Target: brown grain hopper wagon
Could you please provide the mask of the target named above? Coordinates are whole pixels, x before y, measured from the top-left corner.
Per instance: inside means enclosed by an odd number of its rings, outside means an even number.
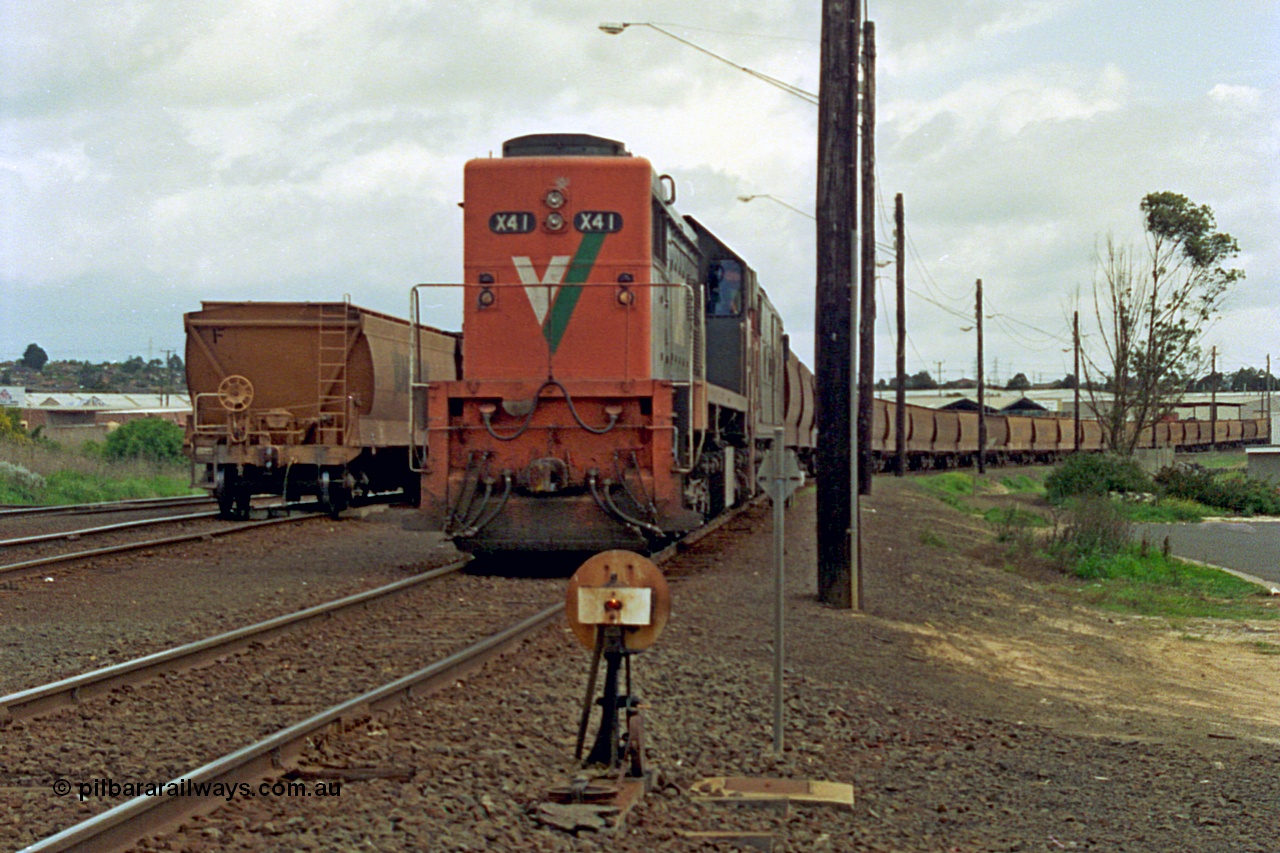
[[[201,311],[185,314],[187,381],[193,409],[184,444],[193,467],[193,483],[214,493],[225,515],[244,517],[254,494],[284,495],[289,501],[313,493],[330,512],[340,511],[355,497],[400,490],[416,501],[418,476],[412,469],[409,429],[411,334],[410,322],[344,303],[203,302]],[[418,325],[420,360],[416,375],[434,380],[458,379],[459,335]]]

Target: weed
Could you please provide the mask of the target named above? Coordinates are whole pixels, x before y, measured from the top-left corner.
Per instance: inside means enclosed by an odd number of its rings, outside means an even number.
[[[1156,476],[1155,481],[1165,495],[1235,512],[1247,516],[1258,514],[1280,515],[1280,491],[1272,484],[1261,480],[1251,479],[1239,472],[1214,472],[1201,468],[1169,467],[1161,470]]]
[[[1045,493],[1045,483],[1025,474],[1003,477],[998,481],[1008,493],[1022,494],[1031,493]]]
[[[939,534],[931,530],[925,530],[920,535],[920,542],[924,545],[944,549],[950,549],[949,543]]]
[[[984,513],[984,519],[995,528],[997,541],[1008,542],[1026,538],[1031,528],[1047,527],[1049,522],[1038,514],[1016,507],[991,508]]]
[[[1051,472],[1045,481],[1046,495],[1051,502],[1060,503],[1072,497],[1094,496],[1099,497],[1114,493],[1142,493],[1151,491],[1151,481],[1134,459],[1111,454],[1080,453],[1071,455]]]
[[[103,459],[101,455],[65,449],[51,443],[0,441],[0,503],[51,505],[131,498],[190,494],[189,473],[184,465],[159,465],[139,460],[114,463]]]
[[[1137,503],[1127,502],[1121,505],[1121,511],[1128,520],[1134,522],[1165,523],[1198,522],[1218,512],[1195,501],[1173,497],[1164,497],[1153,503]]]

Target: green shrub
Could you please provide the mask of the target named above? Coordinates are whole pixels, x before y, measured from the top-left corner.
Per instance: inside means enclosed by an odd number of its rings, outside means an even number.
[[[18,464],[0,460],[0,503],[9,504],[33,504],[37,502],[46,484],[43,477]]]
[[[1060,503],[1068,498],[1088,496],[1105,496],[1112,493],[1137,493],[1152,491],[1151,480],[1133,459],[1113,454],[1078,453],[1070,456],[1053,470],[1045,480],[1046,496],[1051,503]]]
[[[155,463],[177,463],[182,461],[183,429],[175,424],[155,418],[145,418],[127,422],[106,436],[103,452],[105,458],[112,461],[138,459]]]
[[[1179,467],[1167,467],[1156,474],[1155,482],[1163,495],[1173,498],[1194,501],[1207,506],[1230,511],[1248,516],[1259,514],[1280,515],[1280,491],[1268,482],[1230,473],[1224,474],[1201,469],[1191,469]]]
[[[1081,498],[1071,509],[1067,525],[1055,547],[1070,570],[1083,579],[1109,576],[1107,567],[1129,542],[1132,534],[1132,526],[1119,507],[1109,497],[1092,495]]]
[[[29,440],[28,435],[21,425],[19,408],[4,405],[0,410],[0,440],[23,442]]]

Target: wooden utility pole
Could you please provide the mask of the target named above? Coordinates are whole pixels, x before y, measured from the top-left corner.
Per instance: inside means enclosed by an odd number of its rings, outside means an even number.
[[[172,368],[170,363],[174,350],[172,349],[162,349],[161,351],[165,356],[163,378],[163,384],[161,398],[161,403],[164,407],[169,405],[169,390],[171,385],[172,375]]]
[[[875,175],[875,26],[869,21],[863,25],[863,79],[861,109],[861,268],[859,326],[857,446],[858,450],[858,491],[860,495],[870,495],[872,488],[872,423],[874,416],[874,349],[876,256],[875,247]]]
[[[1080,387],[1080,351],[1079,318],[1078,310],[1073,312],[1073,365],[1074,395],[1073,433],[1074,437],[1073,452],[1079,453],[1081,441]]]
[[[1211,350],[1211,371],[1209,379],[1211,384],[1210,420],[1211,424],[1210,436],[1211,442],[1211,450],[1216,451],[1216,427],[1217,419],[1216,396],[1218,382],[1217,378],[1216,363],[1216,345]]]
[[[816,318],[815,382],[817,393],[816,424],[819,435],[817,497],[818,600],[840,608],[859,608],[856,556],[856,494],[853,473],[856,458],[852,425],[853,251],[856,222],[857,178],[855,169],[858,30],[861,12],[859,0],[823,0],[818,145]]]
[[[896,359],[897,382],[895,420],[895,474],[900,477],[905,475],[906,463],[905,354],[906,334],[905,283],[905,247],[904,202],[902,192],[895,195],[895,237],[897,326]]]
[[[976,323],[977,345],[977,391],[978,413],[978,450],[977,465],[979,474],[985,474],[986,423],[985,418],[985,397],[983,339],[983,313],[982,280],[977,278],[976,289]]]

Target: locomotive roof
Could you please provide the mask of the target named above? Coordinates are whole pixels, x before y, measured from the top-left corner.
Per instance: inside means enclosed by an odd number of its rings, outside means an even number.
[[[631,157],[623,142],[586,134],[549,134],[532,134],[510,139],[503,143],[503,157],[557,156]]]

